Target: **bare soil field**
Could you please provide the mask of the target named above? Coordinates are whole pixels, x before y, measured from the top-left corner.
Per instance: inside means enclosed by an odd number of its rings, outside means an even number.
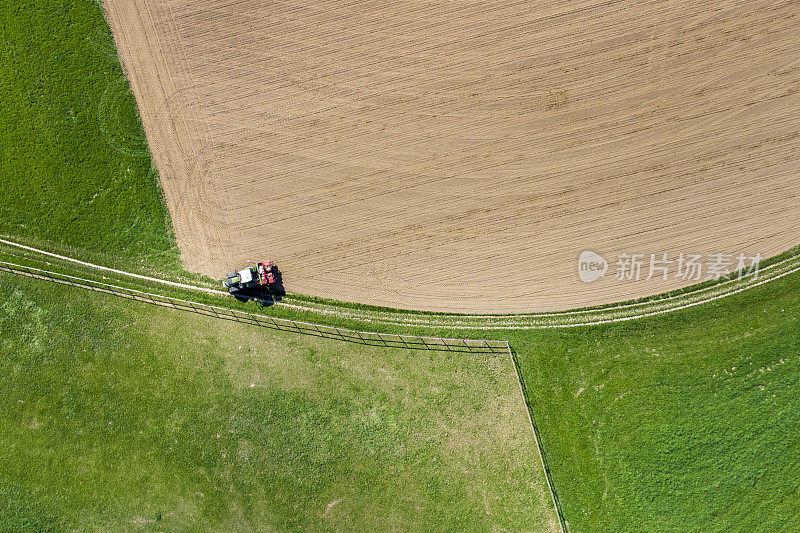
[[[103,0],[104,5],[136,97],[187,268],[217,277],[249,260],[271,258],[283,269],[287,290],[342,300],[413,309],[466,312],[533,312],[600,304],[664,292],[695,282],[676,278],[619,282],[611,275],[587,285],[578,278],[577,259],[582,250],[594,250],[612,262],[621,253],[652,254],[775,254],[800,243],[800,9],[798,2],[584,2],[351,1]]]

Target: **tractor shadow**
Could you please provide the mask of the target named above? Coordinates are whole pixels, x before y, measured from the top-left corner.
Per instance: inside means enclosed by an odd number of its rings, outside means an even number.
[[[240,289],[231,295],[241,302],[255,301],[262,307],[269,307],[281,301],[282,297],[286,295],[282,280],[282,273],[275,266],[275,283],[270,284],[268,287],[262,286],[246,289]]]

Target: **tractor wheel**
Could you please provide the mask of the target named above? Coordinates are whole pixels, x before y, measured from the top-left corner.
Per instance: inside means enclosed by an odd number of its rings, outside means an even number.
[[[228,290],[229,294],[238,300],[242,302],[247,302],[250,298],[242,291],[240,287],[230,287]]]

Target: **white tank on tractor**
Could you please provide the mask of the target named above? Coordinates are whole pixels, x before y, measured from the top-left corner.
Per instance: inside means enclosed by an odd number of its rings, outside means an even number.
[[[235,272],[231,272],[226,275],[226,279],[222,282],[223,286],[230,294],[235,295],[243,290],[260,288],[267,289],[277,281],[277,269],[271,260],[270,261],[260,262],[255,266],[249,267]]]

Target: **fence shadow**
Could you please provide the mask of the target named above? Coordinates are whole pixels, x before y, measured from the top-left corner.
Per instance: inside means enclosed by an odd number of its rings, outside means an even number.
[[[245,324],[369,346],[464,353],[510,355],[522,390],[524,402],[530,418],[534,436],[562,531],[568,531],[568,524],[564,518],[559,498],[554,485],[547,455],[542,445],[534,414],[528,399],[528,390],[518,362],[516,351],[505,341],[416,336],[359,331],[273,317],[154,294],[86,279],[0,261],[0,272],[53,282],[149,304]],[[273,300],[269,305],[273,305],[277,302]]]
[[[154,294],[86,279],[0,261],[0,271],[27,277],[45,280],[87,290],[104,293],[136,301],[235,322],[336,340],[370,346],[400,348],[418,350],[477,353],[506,354],[509,347],[505,341],[462,339],[416,336],[359,331],[280,318]],[[269,304],[262,307],[276,304],[273,298]]]

